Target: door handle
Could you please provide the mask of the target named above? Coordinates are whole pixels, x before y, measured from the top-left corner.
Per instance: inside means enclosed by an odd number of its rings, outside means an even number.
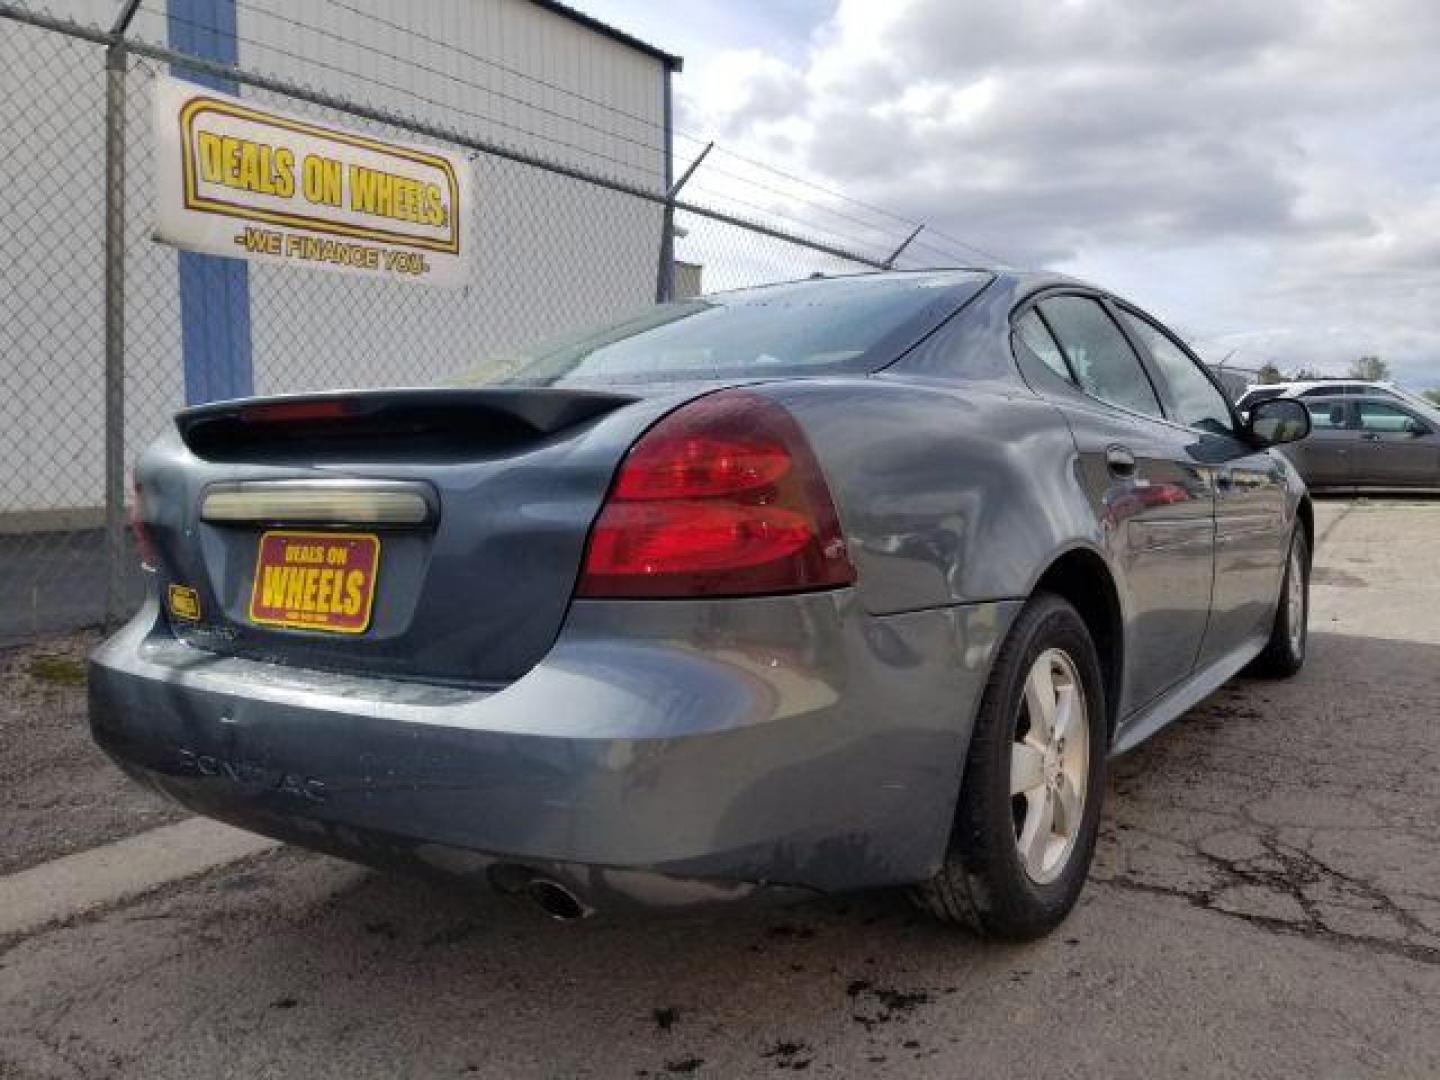
[[[1361,438],[1366,441],[1378,442],[1382,439],[1378,433],[1368,431],[1362,433]]]
[[[1113,476],[1124,478],[1134,477],[1136,470],[1136,459],[1132,451],[1122,445],[1112,445],[1106,449],[1106,465]]]

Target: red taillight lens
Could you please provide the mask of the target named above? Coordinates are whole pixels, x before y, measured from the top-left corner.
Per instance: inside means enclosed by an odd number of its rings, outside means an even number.
[[[156,553],[144,521],[143,490],[138,480],[132,481],[133,493],[132,501],[127,510],[128,522],[134,539],[137,551],[143,567],[153,569],[157,564]]]
[[[807,441],[793,418],[780,405],[749,391],[723,391],[683,407],[649,430],[628,453],[590,536],[577,594],[583,597],[633,598],[744,595],[805,591],[853,583],[856,574],[846,551],[833,502]]]

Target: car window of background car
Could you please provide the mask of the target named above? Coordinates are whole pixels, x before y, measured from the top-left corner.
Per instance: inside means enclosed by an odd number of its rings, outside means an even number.
[[[462,380],[469,384],[553,385],[560,383],[628,383],[720,378],[785,376],[840,370],[868,372],[894,360],[897,351],[914,344],[983,287],[990,276],[976,272],[947,271],[934,273],[860,276],[736,291],[655,307],[627,320],[613,322],[539,346],[515,362],[482,364]]]
[[[1103,308],[1094,300],[1076,296],[1061,296],[1043,300],[1039,306],[1046,322],[1053,331],[1082,388],[1096,398],[1145,415],[1161,418],[1163,414],[1154,390],[1136,354],[1123,334]]]
[[[1375,432],[1400,434],[1407,432],[1412,424],[1424,424],[1403,409],[1385,403],[1372,401],[1361,401],[1359,405],[1359,422],[1362,429]]]
[[[1023,344],[1037,356],[1053,371],[1062,378],[1073,384],[1074,380],[1062,354],[1055,340],[1037,312],[1032,308],[1017,320],[1015,326]]]
[[[1234,434],[1234,429],[1228,404],[1224,396],[1186,353],[1155,325],[1122,308],[1120,313],[1135,334],[1149,350],[1174,397],[1178,420],[1187,426],[1216,434]]]
[[[1321,400],[1311,400],[1304,403],[1311,416],[1312,429],[1343,429],[1345,425],[1345,406],[1340,403]]]

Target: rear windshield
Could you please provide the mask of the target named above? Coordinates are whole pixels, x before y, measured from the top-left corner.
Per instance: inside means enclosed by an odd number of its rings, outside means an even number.
[[[717,294],[649,308],[641,314],[543,344],[522,355],[493,359],[474,368],[461,380],[468,385],[551,385],[665,382],[702,379],[761,378],[878,370],[894,361],[973,297],[991,278],[978,271],[945,271],[824,279]]]

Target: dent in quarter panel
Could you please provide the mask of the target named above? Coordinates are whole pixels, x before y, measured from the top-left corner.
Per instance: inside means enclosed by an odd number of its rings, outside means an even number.
[[[891,613],[940,605],[1025,596],[1054,556],[1078,542],[1098,547],[1102,540],[1093,510],[1076,481],[1076,451],[1072,435],[1059,411],[1014,380],[949,384],[887,373],[864,380],[823,380],[765,388],[800,419],[826,473],[858,571],[857,589],[868,612]]]

